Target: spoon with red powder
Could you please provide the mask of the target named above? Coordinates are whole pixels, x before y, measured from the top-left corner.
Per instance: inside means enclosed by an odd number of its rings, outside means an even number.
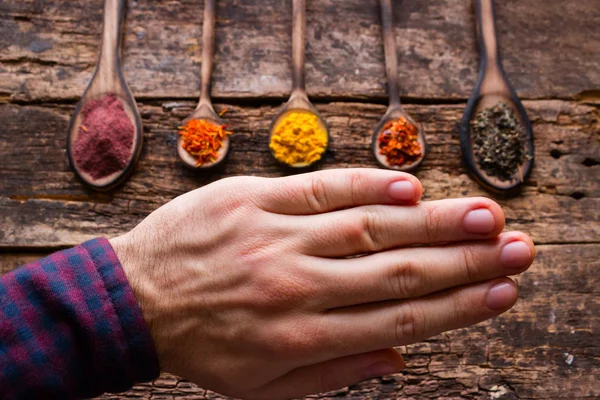
[[[386,73],[388,82],[389,104],[387,111],[373,132],[372,141],[372,151],[377,162],[384,168],[409,172],[415,170],[424,160],[427,148],[424,132],[404,110],[401,105],[399,93],[397,53],[393,24],[391,0],[381,0],[381,12],[385,55]]]
[[[93,78],[79,102],[71,119],[68,135],[67,152],[70,164],[77,176],[87,185],[95,190],[104,191],[110,190],[121,183],[130,175],[141,152],[142,142],[142,124],[135,100],[125,81],[120,67],[121,29],[125,0],[105,0],[104,19],[101,53]]]
[[[179,130],[178,149],[178,155],[186,166],[197,169],[213,168],[221,164],[226,158],[230,145],[229,132],[225,128],[224,123],[213,107],[210,95],[212,71],[213,67],[215,16],[215,0],[205,0],[203,23],[202,54],[201,85],[201,95],[197,107],[191,116],[185,120]]]

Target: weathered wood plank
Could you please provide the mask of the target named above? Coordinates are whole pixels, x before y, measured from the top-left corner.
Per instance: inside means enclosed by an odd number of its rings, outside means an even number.
[[[97,57],[102,19],[102,1],[4,0],[0,5],[0,100],[20,101],[77,100],[91,77]],[[600,32],[597,28],[600,12],[597,0],[578,0],[576,6],[569,0],[497,1],[498,28],[506,69],[518,92],[525,98],[573,98],[580,94],[597,99],[600,82],[600,66],[596,60],[600,49]],[[444,99],[467,99],[474,85],[478,66],[472,1],[464,0],[405,0],[394,2],[400,64],[401,95],[411,98]],[[351,0],[309,0],[307,15],[307,85],[311,96],[323,98],[384,98],[386,93],[377,1]],[[291,11],[288,1],[268,0],[257,2],[223,0],[218,2],[218,11],[214,94],[219,97],[286,97],[290,88],[290,29]],[[202,6],[201,0],[141,2],[130,0],[124,42],[124,72],[137,98],[193,98],[198,95]]]
[[[179,194],[223,177],[234,175],[282,176],[267,150],[267,126],[290,89],[290,8],[286,1],[266,0],[259,2],[219,0],[214,94],[231,110],[226,117],[236,132],[232,156],[223,171],[203,177],[179,165],[175,151],[175,127],[192,110],[199,86],[202,0],[130,1],[125,31],[124,72],[140,104],[146,129],[144,153],[135,175],[125,186],[108,194],[89,193],[73,178],[65,157],[66,126],[74,105],[91,77],[99,48],[102,0],[5,0],[0,3],[0,102],[36,103],[30,106],[0,105],[0,275],[47,252],[99,235],[116,235],[129,229],[153,210]],[[522,197],[500,201],[507,213],[508,228],[529,232],[538,243],[560,244],[538,246],[538,257],[530,271],[519,277],[521,301],[511,312],[490,322],[446,334],[404,349],[408,367],[403,374],[371,381],[317,398],[438,399],[599,399],[600,339],[600,273],[600,109],[600,65],[596,62],[600,49],[600,8],[597,0],[517,1],[497,1],[499,34],[507,72],[520,95],[529,99],[583,99],[587,104],[559,101],[526,101],[536,134],[536,167]],[[381,105],[347,102],[354,99],[383,104],[386,93],[377,1],[345,0],[308,0],[307,85],[331,128],[334,141],[323,168],[375,166],[369,151],[369,133],[385,110]],[[472,1],[463,0],[399,0],[394,2],[400,63],[401,95],[417,103],[457,103],[466,99],[475,83],[477,68]],[[424,123],[432,152],[417,175],[424,181],[427,199],[485,194],[469,179],[459,161],[458,124],[465,104],[409,106],[408,111]],[[222,399],[217,395],[166,373],[159,380],[121,395],[102,398],[154,398]],[[30,249],[31,253],[1,253],[11,249]]]
[[[403,374],[370,381],[336,392],[336,398],[362,399],[366,398],[389,399],[403,398],[436,399],[442,398],[491,399],[570,399],[583,398],[596,399],[600,392],[600,382],[595,373],[600,366],[600,337],[596,334],[600,328],[600,244],[584,245],[538,245],[538,255],[532,268],[518,278],[521,299],[515,308],[503,316],[470,328],[447,333],[403,349],[408,366]],[[121,397],[107,396],[103,399],[124,398],[159,398],[220,399],[221,397],[168,374],[164,375],[151,384],[139,386]],[[43,255],[33,254],[1,254],[0,259],[0,273],[10,270],[22,263],[31,261]],[[324,399],[333,396],[318,396]]]
[[[30,106],[0,105],[0,118],[4,125],[0,135],[0,247],[69,246],[98,235],[115,235],[131,228],[149,213],[172,198],[214,180],[233,175],[277,176],[282,174],[268,152],[268,125],[278,108],[269,106],[255,107],[225,106],[231,111],[225,116],[237,134],[233,138],[232,153],[223,172],[207,175],[198,174],[183,167],[177,159],[175,147],[177,123],[192,111],[193,102],[159,103],[140,105],[146,130],[145,149],[136,173],[122,188],[108,194],[97,194],[86,191],[74,177],[68,166],[65,154],[65,133],[72,106]],[[527,101],[536,134],[536,166],[531,180],[519,198],[499,201],[506,209],[509,228],[528,231],[538,243],[595,242],[600,236],[600,178],[598,160],[600,150],[598,110],[592,106],[559,101]],[[432,199],[486,194],[466,175],[459,156],[458,124],[464,105],[409,106],[407,110],[425,125],[431,153],[418,174],[426,188],[426,198]],[[331,128],[332,144],[324,168],[376,167],[369,148],[370,132],[384,111],[384,106],[350,103],[334,103],[318,105]]]

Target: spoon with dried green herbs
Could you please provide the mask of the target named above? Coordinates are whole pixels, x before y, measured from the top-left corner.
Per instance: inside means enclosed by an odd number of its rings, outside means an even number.
[[[400,102],[398,76],[398,66],[396,44],[394,32],[391,0],[381,0],[381,11],[385,58],[389,97],[389,105],[387,111],[374,130],[372,138],[372,151],[378,163],[385,168],[403,171],[413,171],[421,164],[425,157],[427,147],[423,130],[403,109]]]
[[[141,152],[143,136],[142,122],[135,100],[125,81],[120,65],[122,25],[124,14],[125,0],[105,0],[101,52],[93,78],[79,102],[71,119],[68,131],[67,154],[71,166],[78,178],[90,188],[99,191],[108,191],[122,183],[132,172]]]
[[[224,122],[216,112],[213,107],[210,94],[215,42],[215,0],[205,0],[203,23],[201,84],[201,94],[199,102],[193,114],[185,120],[179,130],[178,147],[178,155],[187,167],[198,169],[208,169],[221,165],[228,153],[230,146],[230,138],[231,132],[226,130]]]
[[[270,127],[269,146],[272,155],[282,166],[296,170],[303,170],[312,167],[322,161],[329,145],[330,139],[328,127],[316,108],[311,104],[306,93],[304,72],[305,56],[305,0],[292,0],[292,49],[293,55],[292,92],[288,101],[274,119]]]
[[[532,127],[524,107],[512,87],[504,71],[499,53],[495,21],[494,5],[493,0],[476,0],[477,28],[480,50],[480,70],[477,84],[469,100],[462,120],[460,137],[464,162],[474,179],[486,189],[492,192],[508,195],[516,194],[530,174],[533,166],[534,148]]]

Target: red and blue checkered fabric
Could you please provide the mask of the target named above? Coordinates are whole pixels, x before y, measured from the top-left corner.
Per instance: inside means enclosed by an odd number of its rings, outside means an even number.
[[[105,392],[117,392],[129,389],[133,384],[154,379],[159,375],[158,360],[149,330],[118,259],[107,239],[95,239],[74,248],[56,253],[46,258],[22,267],[0,278],[0,399],[64,399],[93,397]]]

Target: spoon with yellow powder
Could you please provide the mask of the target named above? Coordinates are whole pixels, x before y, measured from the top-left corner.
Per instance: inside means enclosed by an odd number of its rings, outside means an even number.
[[[191,168],[204,169],[217,166],[226,158],[230,145],[229,136],[231,132],[226,131],[224,123],[214,109],[210,98],[211,77],[213,65],[215,16],[215,0],[205,0],[203,27],[202,54],[201,87],[201,96],[197,107],[192,115],[185,120],[179,131],[178,148],[178,153],[182,161]]]
[[[392,14],[391,0],[381,0],[381,12],[385,55],[386,73],[388,82],[389,104],[386,114],[382,118],[374,131],[372,139],[372,151],[379,164],[385,168],[403,171],[411,171],[417,168],[423,160],[427,149],[425,138],[423,131],[403,109],[400,102],[398,76],[398,66]]]
[[[275,159],[286,166],[293,168],[306,168],[312,166],[323,158],[329,143],[329,135],[328,128],[316,109],[310,102],[306,93],[304,76],[305,48],[305,0],[293,0],[293,19],[292,36],[293,58],[293,88],[291,96],[281,111],[275,118],[270,129],[270,150]]]

